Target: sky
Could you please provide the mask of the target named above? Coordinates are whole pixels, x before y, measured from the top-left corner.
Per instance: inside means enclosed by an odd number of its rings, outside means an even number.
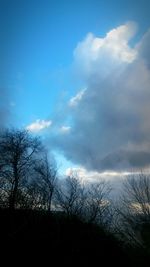
[[[150,160],[150,58],[150,20],[149,16],[150,0],[104,0],[0,0],[0,127],[7,127],[13,126],[28,129],[31,133],[40,135],[48,147],[54,154],[62,172],[72,167],[80,170],[82,174],[87,172],[106,173],[127,172],[131,170],[148,168]]]

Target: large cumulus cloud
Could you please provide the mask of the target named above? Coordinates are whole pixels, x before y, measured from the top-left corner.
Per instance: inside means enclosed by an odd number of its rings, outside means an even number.
[[[121,170],[146,167],[150,165],[150,51],[149,47],[150,35],[150,30],[145,34],[138,44],[131,45],[130,41],[134,36],[136,32],[136,27],[135,23],[127,23],[116,28],[107,33],[105,37],[101,38],[95,36],[91,33],[87,35],[85,39],[78,44],[74,52],[74,65],[85,86],[80,92],[69,101],[65,119],[61,124],[65,123],[65,120],[69,122],[71,127],[65,134],[58,131],[53,136],[52,145],[63,152],[66,157],[76,163],[80,164],[88,169],[100,171],[103,170]]]

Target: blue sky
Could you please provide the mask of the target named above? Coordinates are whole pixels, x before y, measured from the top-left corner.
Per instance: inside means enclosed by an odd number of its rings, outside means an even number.
[[[0,87],[4,90],[8,90],[10,96],[8,104],[13,119],[8,124],[13,124],[18,127],[25,127],[39,120],[52,121],[57,118],[57,112],[62,112],[62,106],[81,89],[84,84],[83,80],[73,72],[72,67],[74,60],[74,52],[77,44],[83,40],[89,32],[96,36],[104,37],[110,30],[124,24],[129,21],[135,21],[138,25],[139,29],[137,34],[131,41],[131,46],[138,42],[150,26],[149,9],[150,11],[150,1],[142,0],[135,1],[123,0],[112,0],[107,1],[99,0],[31,0],[0,0],[0,54],[1,59],[0,68]],[[76,164],[79,161],[67,156],[68,159]],[[64,161],[64,166],[69,166],[70,162],[68,164]]]

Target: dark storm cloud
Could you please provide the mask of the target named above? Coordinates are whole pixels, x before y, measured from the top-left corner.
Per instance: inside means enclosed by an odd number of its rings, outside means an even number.
[[[150,52],[149,48],[150,32],[149,30],[139,43],[133,49],[129,45],[129,39],[135,35],[135,24],[129,23],[112,30],[107,34],[105,38],[98,38],[90,34],[83,41],[79,43],[74,53],[75,59],[75,64],[84,80],[86,88],[78,93],[75,97],[70,100],[68,114],[71,118],[71,127],[70,131],[62,132],[57,131],[52,140],[52,145],[62,151],[66,157],[76,163],[80,164],[88,169],[101,171],[104,170],[127,170],[135,168],[142,168],[150,165],[150,69]]]

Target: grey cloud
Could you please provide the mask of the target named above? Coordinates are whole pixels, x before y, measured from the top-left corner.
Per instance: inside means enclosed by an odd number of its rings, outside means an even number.
[[[137,46],[138,49],[140,53],[140,56],[143,60],[144,58],[144,60],[149,68],[150,68],[150,50],[149,46],[150,42],[150,28],[143,37],[141,41]]]
[[[148,56],[149,50],[147,42],[150,38],[150,31],[148,31],[136,48],[131,50],[126,46],[125,48],[120,45],[113,43],[113,53],[116,44],[121,51],[123,60],[118,63],[118,56],[113,69],[111,66],[108,72],[103,71],[103,59],[107,60],[106,64],[109,69],[109,58],[104,56],[101,62],[102,55],[95,60],[92,59],[92,63],[88,63],[88,71],[86,71],[86,64],[81,63],[82,67],[84,65],[84,78],[87,89],[79,102],[77,106],[69,109],[66,115],[66,120],[68,115],[72,118],[72,129],[67,135],[55,134],[51,140],[51,144],[56,148],[60,149],[69,160],[82,165],[88,169],[101,171],[102,170],[126,170],[136,168],[143,168],[150,165],[150,76],[150,71],[149,67],[150,59]],[[131,52],[138,53],[135,59],[131,61]],[[78,62],[82,53],[79,45],[78,50]],[[124,62],[124,57],[126,60],[126,51],[128,57],[131,62]],[[111,45],[111,38],[109,41],[109,48]],[[123,30],[118,28],[118,32]],[[111,57],[111,65],[112,60],[116,60]],[[99,56],[100,51],[97,52]],[[84,40],[82,46],[84,46]]]
[[[115,152],[106,156],[100,163],[100,166],[102,170],[120,170],[121,172],[122,168],[123,168],[127,170],[134,169],[140,169],[146,167],[150,164],[150,152],[142,151],[131,151],[122,150]]]

